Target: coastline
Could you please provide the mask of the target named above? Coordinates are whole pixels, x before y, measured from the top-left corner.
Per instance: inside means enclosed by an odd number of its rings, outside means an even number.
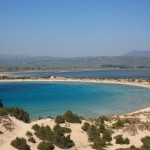
[[[112,150],[120,148],[127,148],[131,146],[131,145],[135,145],[137,147],[143,146],[142,145],[141,139],[149,135],[150,131],[145,129],[143,130],[137,127],[140,125],[146,124],[149,119],[150,109],[150,105],[149,107],[143,108],[138,108],[137,110],[126,113],[122,113],[124,114],[110,116],[111,120],[109,121],[105,121],[105,125],[109,130],[109,128],[113,130],[111,145],[108,145],[107,148],[108,150]],[[26,134],[29,130],[32,133],[34,133],[32,126],[36,124],[40,126],[49,126],[52,130],[55,125],[56,125],[55,120],[56,119],[49,118],[45,118],[38,120],[34,120],[29,123],[25,123],[13,117],[9,116],[6,118],[0,118],[11,125],[12,131],[6,130],[6,129],[3,124],[3,121],[0,124],[1,130],[4,134],[1,135],[0,142],[0,149],[5,150],[5,149],[9,149],[16,150],[10,145],[11,141],[15,139],[15,137],[22,137],[25,139],[32,150],[36,150],[38,145],[41,141],[33,134],[34,139],[35,137],[36,143],[34,144],[29,142]],[[150,84],[149,80],[141,79],[103,79],[77,78],[73,78],[55,77],[51,76],[50,78],[44,78],[16,79],[2,79],[1,78],[0,83],[15,82],[81,82],[86,83],[113,84],[120,84],[134,86],[142,87],[146,88],[150,88]],[[86,120],[82,120],[82,124],[70,123],[66,122],[60,125],[63,127],[67,127],[70,128],[72,132],[70,134],[72,140],[74,141],[75,145],[73,148],[67,149],[70,150],[74,149],[87,150],[94,150],[91,146],[92,143],[88,141],[88,134],[82,130],[82,127],[85,121],[91,124],[93,124],[93,122],[88,119]],[[124,125],[126,126],[121,129],[113,129],[112,126],[117,120],[118,118],[123,119],[140,120],[140,122],[136,122],[134,125],[137,130],[134,136],[130,133],[134,133],[127,127],[131,127],[129,123],[129,125]],[[121,144],[116,144],[115,136],[120,135],[118,134],[122,134],[124,138],[129,138],[130,142],[129,144],[119,145]],[[62,149],[58,147],[55,144],[55,149],[58,150],[62,150]]]
[[[57,77],[52,76],[49,78],[38,78],[22,79],[23,78],[15,79],[16,78],[12,79],[1,79],[0,82],[80,82],[87,83],[85,82],[90,83],[95,83],[112,84],[118,84],[134,86],[142,87],[146,88],[150,88],[150,81],[148,81],[144,79],[133,79],[135,80],[131,79],[98,79],[92,78],[94,79],[88,78],[73,78]]]

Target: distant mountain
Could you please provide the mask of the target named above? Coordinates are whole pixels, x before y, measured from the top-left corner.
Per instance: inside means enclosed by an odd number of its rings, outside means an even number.
[[[150,51],[134,50],[130,52],[124,55],[124,56],[135,57],[150,57]]]
[[[10,60],[23,60],[31,58],[29,56],[19,55],[0,55],[0,60],[7,60],[5,61]]]

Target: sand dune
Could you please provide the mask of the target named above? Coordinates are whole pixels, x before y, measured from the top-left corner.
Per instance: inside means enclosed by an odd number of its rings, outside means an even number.
[[[11,141],[17,137],[23,137],[27,139],[26,132],[28,131],[35,132],[31,128],[34,124],[43,125],[49,125],[52,129],[55,124],[54,119],[50,119],[50,118],[33,121],[30,123],[25,123],[16,119],[16,118],[10,116],[6,116],[4,117],[0,117],[0,131],[4,133],[0,135],[0,149],[3,150],[16,150],[10,144]],[[67,122],[61,125],[62,126],[68,127],[72,130],[71,137],[75,144],[75,147],[74,147],[69,150],[92,150],[92,147],[90,146],[91,142],[88,142],[88,137],[87,133],[82,130],[81,127],[85,121],[82,121],[82,124],[77,124],[67,123]],[[117,129],[119,130],[115,130],[115,133],[111,136],[113,137],[119,134],[123,134],[123,137],[127,137],[131,140],[129,145],[124,145],[117,144],[115,143],[115,139],[112,140],[112,146],[107,147],[106,149],[110,150],[114,150],[117,148],[122,148],[129,147],[130,145],[134,145],[137,147],[142,145],[141,138],[147,136],[145,135],[150,135],[150,131],[148,130],[140,130],[138,129],[136,134],[132,136],[130,132],[124,132],[123,129]],[[150,121],[149,115],[150,113],[150,107],[148,108],[142,109],[132,113],[124,115],[119,116],[120,118],[138,118],[143,122],[145,122]],[[36,150],[37,146],[40,141],[34,134],[33,136],[37,142],[36,144],[35,144],[28,142],[31,148],[31,150]],[[111,126],[113,122],[113,121],[109,122],[106,122],[107,125]],[[55,146],[55,150],[59,150],[61,149]],[[118,116],[114,116],[111,118],[113,118],[118,117]]]

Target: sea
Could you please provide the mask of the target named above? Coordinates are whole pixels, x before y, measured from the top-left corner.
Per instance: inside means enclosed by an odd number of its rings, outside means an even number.
[[[125,85],[113,84],[88,83],[74,82],[4,82],[0,82],[0,97],[5,107],[20,107],[29,112],[31,119],[36,119],[39,117],[45,117],[49,116],[56,117],[57,115],[65,113],[65,111],[70,110],[84,117],[91,118],[98,117],[104,115],[115,115],[127,113],[142,108],[150,106],[150,89],[141,87]],[[32,76],[41,77],[48,76],[52,75],[68,77],[81,77],[104,78],[139,78],[150,79],[150,70],[133,70],[135,71],[128,70],[124,71],[118,70],[98,70],[94,71],[90,71],[84,71],[62,72],[33,72],[19,73],[11,74],[11,76]]]

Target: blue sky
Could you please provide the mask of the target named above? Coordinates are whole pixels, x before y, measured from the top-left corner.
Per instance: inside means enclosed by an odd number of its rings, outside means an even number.
[[[40,56],[55,56],[59,57],[64,56],[70,57],[79,56],[108,56],[121,55],[131,50],[150,50],[150,0],[23,0],[0,0],[0,54],[6,54]]]

